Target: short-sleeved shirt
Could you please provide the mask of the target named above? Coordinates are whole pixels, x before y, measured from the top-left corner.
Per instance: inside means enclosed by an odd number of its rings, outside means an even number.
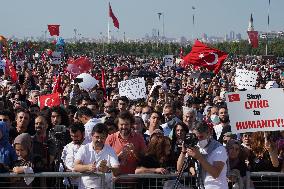
[[[81,146],[75,156],[75,161],[80,160],[82,164],[86,165],[89,164],[96,162],[96,165],[99,166],[101,161],[103,160],[107,160],[107,166],[112,167],[118,167],[119,165],[118,158],[113,149],[108,145],[104,145],[103,149],[98,153],[93,149],[93,144],[91,143],[87,143],[89,144],[83,145]],[[89,188],[101,188],[101,180],[97,177],[91,177],[85,176],[87,177],[81,177],[81,181],[78,187],[83,189]]]
[[[226,175],[227,171],[227,161],[228,157],[226,149],[222,146],[219,146],[219,147],[212,151],[212,153],[208,155],[207,161],[212,165],[213,165],[213,162],[219,161],[224,163],[225,164],[218,178],[214,178],[207,172],[206,171],[205,179],[204,183],[205,189],[226,189],[228,188],[227,177]]]
[[[130,144],[132,143],[134,146],[136,155],[132,156],[129,156],[126,162],[128,163],[120,163],[120,173],[123,174],[134,174],[139,160],[137,156],[135,156],[139,153],[145,152],[144,151],[146,147],[145,142],[142,136],[139,134],[132,132],[128,138],[126,140],[121,137],[119,131],[115,133],[108,136],[106,140],[106,144],[108,144],[115,150],[116,154],[119,154],[122,150],[125,145]]]
[[[85,129],[85,138],[84,142],[87,143],[88,143],[92,142],[92,138],[91,133],[93,128],[97,123],[101,123],[100,119],[94,118],[91,119],[84,125]]]

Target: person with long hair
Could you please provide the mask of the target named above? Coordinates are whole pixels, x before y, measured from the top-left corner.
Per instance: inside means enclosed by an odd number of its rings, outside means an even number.
[[[249,161],[250,171],[254,172],[267,171],[280,171],[279,166],[278,154],[275,142],[274,143],[270,137],[268,132],[256,132],[251,134],[251,143],[250,141],[251,152],[248,157]]]
[[[172,150],[174,153],[174,159],[177,160],[181,152],[182,148],[182,144],[185,139],[186,133],[188,133],[188,127],[183,123],[177,123],[173,128],[173,133],[171,142],[172,146]]]
[[[145,152],[144,156],[142,157],[141,158],[135,171],[136,174],[151,173],[166,174],[170,172],[166,169],[171,165],[172,165],[171,161],[172,159],[171,146],[171,142],[169,138],[159,133],[156,133],[152,134],[148,145]]]

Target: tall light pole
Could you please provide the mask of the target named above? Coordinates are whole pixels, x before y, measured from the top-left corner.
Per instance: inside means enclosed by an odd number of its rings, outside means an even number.
[[[159,24],[160,25],[160,18],[163,13],[162,12],[158,12],[160,13],[156,13],[158,14]],[[160,36],[160,26],[158,28],[158,40]]]
[[[74,32],[74,37],[75,43],[77,40],[76,41],[77,36],[77,29],[75,27]]]

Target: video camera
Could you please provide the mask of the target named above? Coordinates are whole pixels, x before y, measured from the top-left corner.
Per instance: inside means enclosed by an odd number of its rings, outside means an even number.
[[[49,135],[50,135],[50,139],[51,139],[58,145],[62,146],[66,145],[65,142],[66,144],[66,139],[67,131],[66,126],[62,125],[56,125],[55,127],[51,129]]]
[[[184,147],[187,148],[192,148],[196,146],[198,142],[198,140],[197,136],[193,133],[187,133],[185,137],[184,143]]]

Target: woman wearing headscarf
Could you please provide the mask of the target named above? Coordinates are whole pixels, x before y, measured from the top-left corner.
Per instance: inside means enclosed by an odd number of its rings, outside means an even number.
[[[34,173],[33,167],[34,168],[32,157],[32,140],[31,136],[27,133],[22,133],[15,138],[14,143],[14,147],[18,156],[18,160],[14,162],[13,172],[18,174],[23,173]],[[18,178],[13,181],[17,181],[18,182],[13,182],[12,186],[13,185],[20,187],[24,187],[26,188],[30,185],[33,180],[33,178],[24,177],[26,178],[22,179],[24,178]]]

